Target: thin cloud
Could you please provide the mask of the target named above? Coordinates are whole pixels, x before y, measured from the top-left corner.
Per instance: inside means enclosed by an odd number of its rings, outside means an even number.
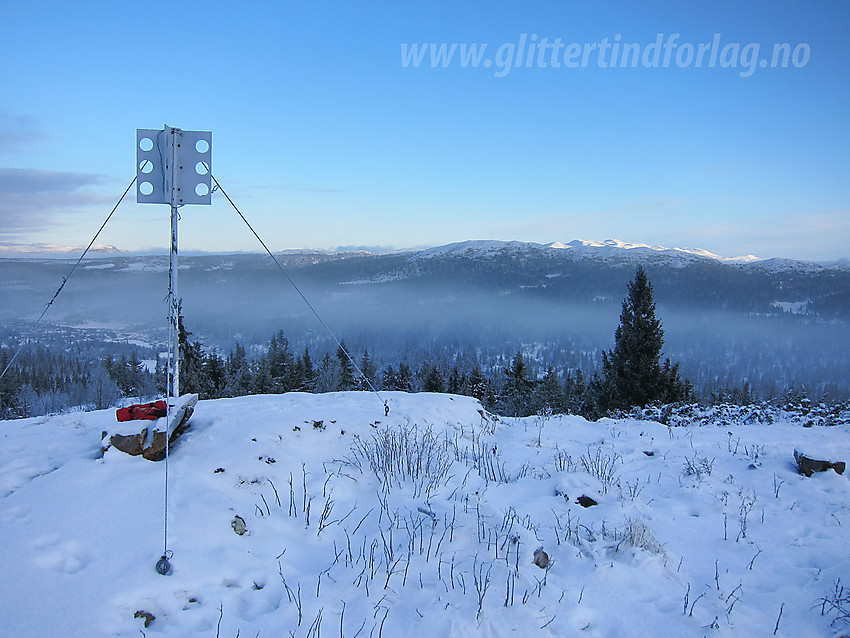
[[[43,139],[43,135],[39,132],[34,120],[29,116],[13,114],[0,110],[0,152],[13,152],[29,150],[33,145]]]
[[[0,168],[0,235],[9,235],[46,229],[55,224],[58,216],[63,213],[105,203],[109,198],[91,191],[91,187],[96,187],[108,181],[105,177],[99,175],[29,169]]]

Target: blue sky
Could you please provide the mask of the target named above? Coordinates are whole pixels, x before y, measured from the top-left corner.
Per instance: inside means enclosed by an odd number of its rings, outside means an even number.
[[[536,1],[317,2],[177,3],[56,2],[2,3],[0,60],[0,244],[31,243],[86,245],[135,173],[135,129],[169,126],[213,132],[213,172],[271,248],[435,245],[469,239],[510,239],[541,242],[617,238],[633,242],[704,248],[723,255],[751,254],[822,260],[850,257],[850,126],[847,114],[850,95],[850,4],[843,2],[602,2]],[[185,250],[258,250],[255,239],[220,195],[212,205],[182,208],[181,245]],[[136,204],[133,196],[123,203],[99,240],[132,251],[168,245],[168,206]],[[419,65],[403,64],[402,51],[428,43],[458,45],[450,63],[432,65],[428,49]],[[599,52],[602,43],[635,44],[645,57],[634,67]],[[775,43],[787,43],[794,56],[784,68],[770,68]],[[568,68],[563,53],[572,44],[588,51],[584,67]],[[474,44],[487,46],[479,64],[462,64],[459,53]],[[669,64],[652,65],[652,45],[660,35],[667,46]],[[715,39],[720,34],[712,67],[708,48],[698,66],[695,52]],[[530,56],[528,43],[543,44],[547,45]]]

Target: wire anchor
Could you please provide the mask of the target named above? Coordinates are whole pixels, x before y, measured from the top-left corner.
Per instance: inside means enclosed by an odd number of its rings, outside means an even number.
[[[161,575],[170,575],[172,572],[172,567],[169,561],[173,554],[170,550],[166,550],[165,552],[157,562],[155,568],[157,572]]]

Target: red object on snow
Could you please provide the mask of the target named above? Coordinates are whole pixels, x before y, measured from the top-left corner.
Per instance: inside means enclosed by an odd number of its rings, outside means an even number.
[[[136,404],[123,408],[117,409],[116,414],[117,420],[121,422],[133,420],[154,420],[167,415],[167,406],[165,400],[161,400],[152,403],[144,404]]]

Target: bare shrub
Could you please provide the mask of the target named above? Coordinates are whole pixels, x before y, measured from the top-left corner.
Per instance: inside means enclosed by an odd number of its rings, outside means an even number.
[[[453,455],[448,451],[449,443],[443,440],[428,428],[422,432],[414,426],[397,429],[386,428],[375,434],[367,441],[355,436],[351,449],[351,454],[348,461],[362,470],[362,465],[367,464],[387,493],[393,485],[401,487],[404,482],[409,481],[414,485],[414,497],[428,496],[445,480],[453,462]]]
[[[472,464],[477,470],[480,476],[488,482],[492,481],[498,483],[507,483],[512,480],[507,473],[504,462],[502,461],[500,452],[496,446],[479,441],[472,449]]]
[[[833,625],[837,622],[850,623],[850,590],[842,585],[840,578],[836,582],[832,593],[819,599],[822,615],[831,614],[836,615],[831,624]]]
[[[616,483],[616,463],[621,459],[620,455],[612,451],[609,453],[603,451],[602,447],[598,447],[593,454],[589,448],[587,454],[582,456],[579,461],[581,468],[590,475],[598,479],[602,485],[602,492],[607,493],[610,488]]]
[[[713,470],[715,459],[710,460],[704,455],[697,455],[695,454],[693,458],[686,458],[685,460],[683,473],[687,476],[695,476],[698,480],[702,480],[705,476],[710,476]]]
[[[624,547],[632,547],[644,550],[654,554],[662,555],[666,555],[666,551],[663,546],[656,538],[649,527],[638,517],[634,518],[628,518],[623,526],[615,530],[611,535],[611,539],[618,542],[613,551],[619,551]]]
[[[554,456],[554,463],[555,471],[558,472],[566,471],[570,472],[575,470],[577,463],[572,459],[571,455],[564,450],[556,449]]]

